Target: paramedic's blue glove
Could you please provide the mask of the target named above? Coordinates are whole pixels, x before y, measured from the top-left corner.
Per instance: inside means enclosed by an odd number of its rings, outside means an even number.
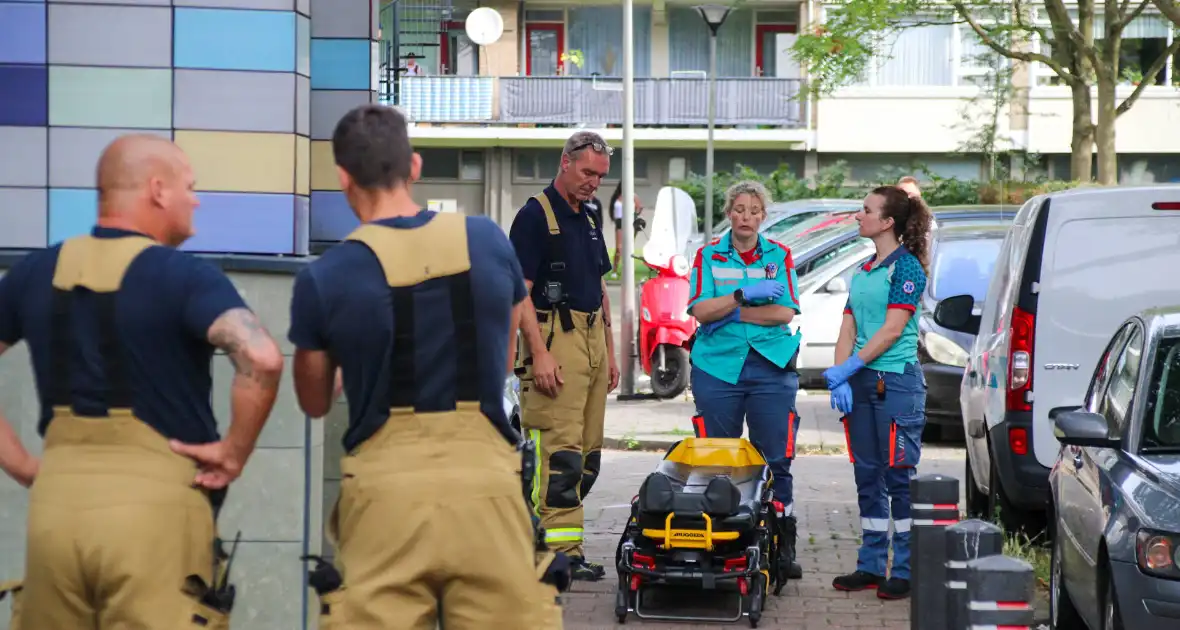
[[[754,284],[743,288],[743,293],[746,299],[751,301],[766,300],[776,300],[782,296],[785,291],[785,287],[782,283],[769,279],[765,279]]]
[[[852,400],[853,400],[851,387],[846,381],[831,390],[831,408],[839,410],[842,414],[846,415],[850,413],[852,409]]]
[[[824,371],[823,376],[827,383],[829,390],[833,390],[839,385],[847,382],[850,377],[865,366],[864,361],[859,358],[855,352],[846,361],[841,364],[828,369]]]
[[[728,323],[740,321],[740,308],[736,308],[731,313],[716,321],[707,323],[700,326],[701,333],[708,336]]]

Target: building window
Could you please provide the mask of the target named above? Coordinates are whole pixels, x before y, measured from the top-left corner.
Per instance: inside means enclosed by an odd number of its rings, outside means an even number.
[[[754,76],[761,76],[794,79],[800,79],[802,75],[800,66],[790,53],[797,36],[798,13],[793,11],[768,11],[760,10],[756,13],[755,20],[754,55],[755,59]]]
[[[864,75],[856,85],[872,87],[934,86],[953,86],[955,78],[953,48],[956,28],[952,25],[930,25],[918,26],[919,19],[901,22],[898,30],[882,38],[875,47],[878,55],[869,62]]]
[[[483,177],[483,152],[444,148],[423,148],[417,150],[423,161],[421,176],[423,180],[450,180],[481,181]]]
[[[482,181],[484,177],[484,153],[481,151],[462,151],[460,155],[460,179],[470,181]]]
[[[550,180],[555,176],[560,163],[561,155],[560,149],[516,149],[515,154],[514,174],[516,179],[533,181]],[[617,150],[611,159],[610,169],[604,180],[617,182],[621,179],[622,167],[622,152]],[[636,152],[634,163],[634,175],[637,180],[646,180],[648,176],[648,162],[647,155]]]
[[[562,57],[566,51],[565,43],[566,33],[565,25],[566,19],[564,8],[554,10],[528,10],[525,15],[525,64],[526,76],[553,76],[562,74]]]

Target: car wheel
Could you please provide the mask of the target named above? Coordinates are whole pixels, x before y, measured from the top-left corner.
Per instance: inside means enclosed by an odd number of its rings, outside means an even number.
[[[1106,592],[1104,600],[1103,621],[1102,630],[1124,630],[1124,626],[1122,622],[1114,586],[1112,572],[1108,571]]]
[[[970,448],[966,450],[964,481],[965,485],[965,510],[968,518],[985,519],[991,517],[988,513],[989,498],[979,487],[975,480],[970,452]]]
[[[1050,630],[1085,630],[1086,626],[1075,607],[1063,581],[1062,538],[1057,530],[1057,525],[1055,521],[1051,560],[1050,589]]]
[[[1044,526],[1044,522],[1038,522],[1037,515],[1028,511],[1021,509],[1012,504],[1004,491],[996,465],[996,459],[994,455],[990,458],[989,493],[987,519],[998,519],[998,524],[1010,533],[1020,532],[1031,538],[1037,535]]]

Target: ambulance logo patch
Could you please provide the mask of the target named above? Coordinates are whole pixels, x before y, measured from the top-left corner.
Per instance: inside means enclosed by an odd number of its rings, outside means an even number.
[[[766,277],[771,279],[776,278],[778,270],[777,264],[773,263],[768,263],[765,268],[766,273]]]
[[[905,294],[913,294],[916,288],[913,281],[905,281],[902,286],[902,289]]]

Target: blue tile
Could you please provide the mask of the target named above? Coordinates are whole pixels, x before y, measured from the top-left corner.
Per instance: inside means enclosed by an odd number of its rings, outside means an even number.
[[[325,242],[340,241],[361,224],[351,209],[343,192],[336,191],[330,192],[312,192],[311,196],[310,217],[310,240],[314,242]]]
[[[48,243],[52,245],[69,238],[89,233],[96,221],[98,197],[95,189],[50,189],[49,194],[49,220]]]
[[[48,124],[48,70],[46,66],[10,65],[0,65],[0,125],[19,126],[44,126]]]
[[[180,68],[246,70],[294,72],[296,60],[295,12],[176,8],[174,22],[174,66]]]
[[[0,63],[40,64],[46,61],[46,7],[42,4],[0,2]]]
[[[196,235],[182,246],[185,251],[252,254],[295,254],[295,195],[277,194],[225,193],[199,193],[200,206],[195,210],[194,219]]]
[[[364,39],[311,39],[311,89],[352,90],[371,90],[372,68],[370,59],[372,50],[371,41]]]

